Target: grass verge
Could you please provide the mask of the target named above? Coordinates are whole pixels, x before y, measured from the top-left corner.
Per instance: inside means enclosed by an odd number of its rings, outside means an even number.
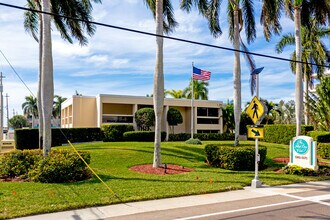
[[[162,143],[162,163],[182,165],[194,169],[193,172],[175,175],[165,175],[159,176],[155,175],[138,173],[128,170],[129,167],[140,164],[151,164],[153,159],[153,143],[128,142],[78,144],[74,146],[79,150],[88,150],[91,154],[91,166],[96,172],[118,196],[120,200],[112,194],[95,178],[77,183],[57,184],[52,184],[25,182],[0,182],[0,219],[10,218],[28,215],[94,206],[113,204],[123,202],[128,202],[196,194],[219,192],[240,189],[251,184],[255,172],[238,172],[209,167],[205,164],[204,145],[211,143],[233,143],[229,141],[216,142],[206,141],[201,145],[191,145],[180,142],[168,142]],[[260,144],[267,146],[267,168],[259,173],[260,180],[266,185],[278,185],[330,179],[330,177],[307,177],[283,174],[274,172],[274,170],[283,166],[272,161],[273,157],[288,157],[289,153],[288,145],[261,143]],[[241,143],[254,145],[254,142],[241,142]]]

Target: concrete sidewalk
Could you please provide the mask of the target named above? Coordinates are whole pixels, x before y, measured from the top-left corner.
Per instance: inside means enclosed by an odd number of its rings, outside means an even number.
[[[178,208],[189,207],[199,205],[203,205],[247,199],[258,198],[268,196],[286,194],[291,193],[302,192],[319,189],[330,188],[330,180],[325,181],[313,182],[272,187],[264,186],[260,188],[254,189],[250,187],[246,187],[242,190],[233,191],[218,193],[198,195],[164,199],[144,201],[113,205],[80,209],[68,211],[46,214],[17,218],[19,220],[45,220],[43,219],[52,220],[94,220],[133,214]]]

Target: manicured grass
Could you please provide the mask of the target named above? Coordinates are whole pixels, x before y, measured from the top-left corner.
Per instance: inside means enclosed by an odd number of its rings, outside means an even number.
[[[78,144],[74,146],[79,150],[88,150],[91,154],[91,166],[96,172],[116,194],[118,198],[110,192],[95,178],[77,183],[57,184],[49,184],[25,182],[0,182],[0,219],[78,208],[101,205],[178,196],[225,191],[239,189],[249,185],[254,176],[254,172],[238,172],[209,167],[205,163],[204,146],[208,143],[233,143],[228,141],[218,142],[205,142],[201,145],[189,145],[182,142],[174,142],[162,143],[162,163],[182,165],[194,169],[193,172],[175,175],[164,175],[160,176],[133,172],[127,168],[140,164],[151,164],[153,159],[153,143],[120,142],[114,143],[100,143]],[[271,161],[273,157],[289,157],[288,146],[261,142],[260,144],[267,146],[268,150],[266,163],[269,167],[265,170],[261,171],[259,177],[264,184],[271,185],[289,184],[300,182],[330,179],[330,177],[306,177],[276,173],[273,170],[282,166]],[[254,142],[240,142],[244,144],[254,145]]]

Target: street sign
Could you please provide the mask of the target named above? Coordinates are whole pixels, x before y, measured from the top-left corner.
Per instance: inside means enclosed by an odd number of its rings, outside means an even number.
[[[263,102],[259,101],[259,99],[255,96],[252,100],[247,108],[246,107],[246,112],[252,120],[254,124],[255,124],[259,125],[265,116],[267,111],[267,107],[265,106]]]
[[[261,127],[249,127],[248,130],[248,138],[264,138],[264,129]]]

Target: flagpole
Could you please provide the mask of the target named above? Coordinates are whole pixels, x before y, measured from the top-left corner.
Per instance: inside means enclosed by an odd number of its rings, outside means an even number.
[[[193,72],[194,62],[192,62],[192,71],[191,80],[192,80],[191,82],[192,86],[191,91],[192,89],[191,106],[191,138],[194,138],[193,133],[194,135],[194,85]]]

